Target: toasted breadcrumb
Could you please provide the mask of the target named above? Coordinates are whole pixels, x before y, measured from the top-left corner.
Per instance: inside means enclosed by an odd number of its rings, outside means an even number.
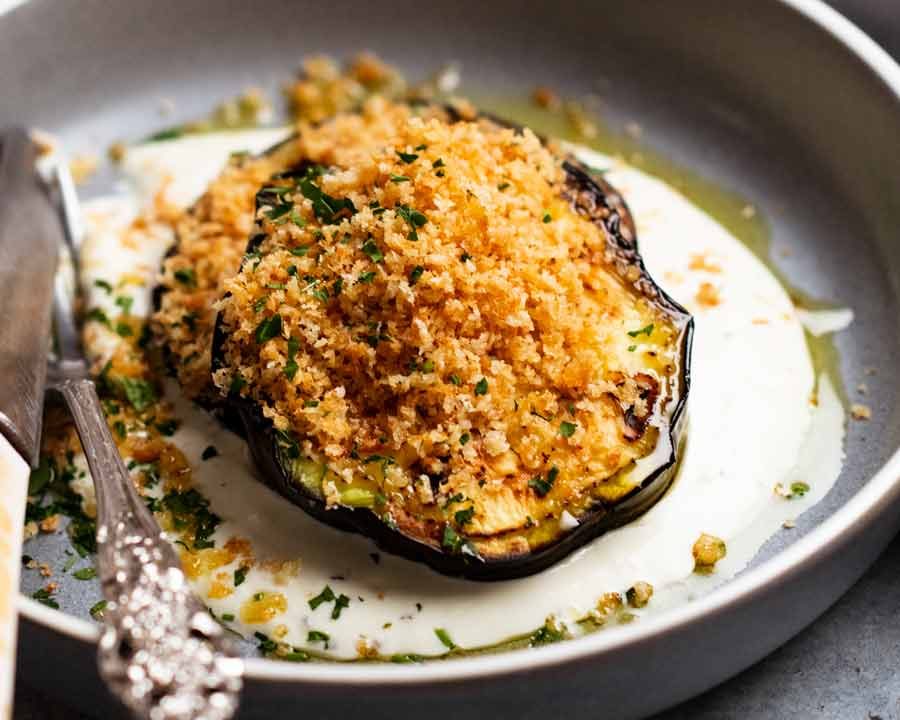
[[[323,224],[309,193],[286,190],[257,214],[260,243],[238,274],[209,294],[227,292],[218,305],[223,323],[222,367],[213,377],[223,395],[232,391],[238,376],[240,392],[254,398],[277,427],[300,437],[303,453],[327,463],[334,476],[322,482],[328,504],[338,504],[347,475],[377,486],[396,522],[422,523],[420,496],[412,486],[422,472],[444,476],[442,496],[482,497],[465,529],[471,534],[488,535],[514,530],[546,514],[546,505],[528,484],[555,466],[553,493],[560,506],[581,501],[587,492],[614,501],[632,487],[626,482],[603,482],[647,452],[657,435],[632,436],[623,418],[623,407],[643,418],[651,411],[646,394],[671,368],[674,327],[669,318],[627,287],[607,262],[607,237],[594,222],[573,210],[563,195],[563,165],[529,130],[520,133],[485,122],[448,122],[437,116],[396,110],[394,132],[386,136],[392,106],[384,103],[377,118],[346,116],[301,132],[296,145],[302,156],[323,166],[308,182],[334,206],[355,208]],[[580,430],[567,439],[560,435],[558,420],[571,404],[567,417]],[[655,353],[633,353],[637,343]],[[374,122],[380,142],[370,142]]]
[[[852,404],[850,409],[852,418],[856,420],[865,421],[871,419],[872,413],[871,408],[865,404],[855,403]]]
[[[708,282],[702,282],[699,287],[695,295],[696,302],[703,307],[710,308],[720,305],[721,300],[720,292],[714,285]]]

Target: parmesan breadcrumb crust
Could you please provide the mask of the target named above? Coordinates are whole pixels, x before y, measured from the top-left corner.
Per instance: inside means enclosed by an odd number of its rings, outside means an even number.
[[[675,369],[676,330],[670,319],[611,270],[605,231],[572,209],[565,196],[563,163],[529,131],[518,132],[486,122],[456,122],[386,104],[354,121],[348,116],[302,132],[297,146],[305,161],[298,177],[272,179],[257,214],[257,241],[238,274],[223,281],[227,294],[218,304],[223,326],[222,366],[213,377],[220,391],[252,397],[276,426],[299,439],[301,452],[328,465],[323,490],[328,504],[344,504],[349,490],[375,487],[385,517],[420,536],[431,536],[447,521],[474,539],[538,526],[596,498],[615,500],[634,487],[623,472],[654,447],[659,432],[652,426],[639,436],[628,423],[629,414],[643,418]]]

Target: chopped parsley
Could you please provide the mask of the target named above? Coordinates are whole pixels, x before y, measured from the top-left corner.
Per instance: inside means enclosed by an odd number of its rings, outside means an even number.
[[[637,345],[630,345],[627,347],[627,351],[629,352],[633,352],[637,349]]]
[[[127,428],[125,423],[121,420],[116,420],[113,424],[113,429],[116,433],[120,439],[124,440],[127,436]]]
[[[288,340],[287,347],[287,361],[283,371],[285,376],[290,380],[293,380],[299,368],[298,364],[296,361],[296,354],[299,348],[299,341],[293,337]]]
[[[401,161],[406,164],[410,164],[414,162],[418,159],[419,155],[414,153],[408,153],[397,151],[397,154]]]
[[[116,333],[121,337],[128,337],[133,335],[133,331],[132,327],[128,324],[123,322],[117,322],[115,329]]]
[[[330,639],[330,635],[322,631],[314,630],[309,630],[307,637],[307,641],[311,643],[319,642],[323,642],[325,645],[325,649],[328,649],[328,643]]]
[[[482,377],[476,384],[474,389],[475,395],[486,395],[488,391],[488,382],[486,378]]]
[[[246,385],[246,381],[241,375],[237,374],[232,379],[229,386],[229,394],[238,394],[242,388]]]
[[[143,411],[157,400],[156,390],[152,384],[144,379],[123,377],[118,381],[127,399],[134,409],[139,412]]]
[[[300,179],[298,186],[303,196],[312,202],[313,211],[317,219],[326,224],[332,224],[338,216],[346,214],[351,216],[356,213],[356,207],[349,198],[335,198],[324,192],[313,180],[324,172],[324,169],[318,166],[313,166],[307,170],[306,175]]]
[[[457,647],[445,629],[441,628],[435,628],[434,632],[435,634],[442,644],[450,650],[456,649]]]
[[[350,599],[347,595],[341,593],[335,600],[335,604],[330,617],[335,620],[339,619],[343,610],[349,607]]]
[[[474,515],[475,511],[474,507],[470,507],[455,512],[454,517],[457,524],[461,526],[470,523]]]
[[[565,631],[552,624],[548,621],[531,635],[528,642],[532,646],[538,646],[558,642],[565,639]]]
[[[116,306],[120,307],[124,315],[129,315],[134,301],[132,297],[124,296],[120,296],[115,298],[114,303],[115,301]]]
[[[322,604],[328,602],[333,602],[336,598],[330,586],[326,585],[318,595],[308,601],[309,606],[313,610],[317,609]]]
[[[257,327],[255,331],[255,339],[258,344],[263,344],[279,335],[282,329],[282,319],[280,314],[276,313],[269,318],[264,319]]]
[[[551,213],[549,211],[545,211],[542,218],[542,222],[546,224],[551,222],[553,218],[552,217]]]
[[[233,577],[233,583],[235,587],[240,586],[245,581],[248,569],[246,566],[242,566],[234,570]]]
[[[112,326],[105,312],[100,307],[95,307],[86,313],[86,320],[90,320],[102,323],[108,327]]]
[[[195,271],[191,268],[183,268],[174,271],[174,278],[180,283],[189,287],[196,287],[196,276]]]
[[[364,284],[371,283],[374,278],[376,273],[373,271],[367,271],[359,275],[357,279],[357,283]]]
[[[637,337],[643,334],[649,337],[653,332],[655,324],[651,323],[640,329],[626,332],[631,337]]]
[[[802,482],[793,482],[790,486],[791,493],[789,497],[792,499],[802,497],[810,490],[809,484]]]
[[[53,597],[51,591],[46,588],[41,588],[32,593],[31,597],[44,605],[53,609],[59,609],[59,605]]]
[[[290,253],[295,256],[300,257],[307,255],[309,250],[309,246],[300,246],[291,249]]]
[[[542,475],[535,476],[529,481],[528,486],[532,488],[539,497],[544,497],[550,492],[558,476],[559,472],[558,467],[554,466],[548,472],[545,479]]]
[[[460,436],[459,441],[460,445],[465,445],[469,442],[471,438],[470,434],[467,432],[465,433],[464,433]]]
[[[468,541],[457,533],[451,525],[447,523],[444,527],[441,544],[443,549],[453,554],[463,554],[476,555]]]
[[[164,436],[172,436],[178,428],[179,422],[176,418],[156,423],[156,429]]]
[[[362,246],[362,252],[367,255],[372,262],[377,263],[381,262],[385,259],[383,254],[373,239],[369,238]]]
[[[264,214],[270,219],[274,221],[283,218],[282,222],[287,220],[287,216],[293,209],[295,205],[291,202],[284,202],[275,206]]]
[[[90,580],[95,578],[97,574],[96,569],[92,567],[87,567],[78,570],[72,574],[74,578],[81,581],[85,581]]]
[[[577,428],[577,424],[567,421],[562,421],[559,428],[559,432],[562,437],[568,438],[572,436],[575,432]]]
[[[214,547],[214,543],[210,539],[221,521],[220,517],[209,510],[209,501],[194,488],[183,492],[172,490],[162,497],[160,507],[171,514],[174,529],[187,532],[193,535],[191,544],[195,550]]]
[[[422,213],[405,205],[398,205],[395,209],[396,214],[406,222],[410,230],[407,236],[407,240],[418,241],[418,236],[417,229],[425,225],[428,221],[426,216]]]
[[[220,454],[215,446],[209,445],[203,451],[201,455],[201,460],[205,461],[215,457]]]
[[[113,289],[112,285],[108,281],[101,279],[96,279],[94,282],[94,286],[99,288],[103,290],[108,294],[112,293]]]
[[[108,604],[106,600],[101,600],[96,603],[90,608],[89,613],[93,619],[98,620],[102,619]]]
[[[408,176],[395,174],[390,174],[390,181],[397,184],[409,182],[410,178]]]
[[[462,381],[460,377],[459,376],[455,374],[451,374],[448,378],[449,382],[452,384],[456,386],[460,386]]]
[[[424,267],[420,265],[416,265],[412,270],[409,275],[409,283],[411,286],[416,284],[424,273]]]

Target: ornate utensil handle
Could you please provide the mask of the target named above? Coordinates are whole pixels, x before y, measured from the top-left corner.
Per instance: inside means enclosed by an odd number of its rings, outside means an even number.
[[[93,381],[86,378],[69,378],[57,383],[73,415],[94,483],[97,498],[99,571],[107,605],[98,653],[100,670],[110,688],[137,717],[153,720],[228,720],[236,711],[242,680],[243,662],[229,652],[223,630],[189,589],[176,554],[162,534],[156,522],[136,490],[107,426]]]

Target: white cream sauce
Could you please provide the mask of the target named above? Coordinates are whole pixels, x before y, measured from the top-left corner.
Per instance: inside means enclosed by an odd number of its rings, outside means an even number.
[[[601,537],[556,566],[534,577],[496,583],[476,583],[443,577],[418,564],[382,553],[377,564],[370,555],[378,550],[369,540],[320,524],[258,483],[244,443],[190,404],[177,400],[177,415],[184,423],[173,438],[194,466],[194,482],[223,520],[215,535],[217,546],[235,535],[251,539],[256,560],[300,560],[300,572],[280,586],[272,572],[257,565],[229,598],[207,601],[216,614],[240,616],[240,605],[260,591],[278,591],[287,597],[287,611],[263,625],[230,624],[245,636],[258,631],[274,636],[282,625],[287,644],[321,650],[323,644],[306,642],[310,628],[330,634],[328,653],[340,658],[355,658],[360,637],[386,655],[397,653],[441,654],[445,649],[433,630],[443,627],[459,647],[482,647],[533,631],[551,615],[570,622],[587,614],[604,592],[625,590],[639,580],[651,583],[656,591],[644,613],[654,612],[708,590],[744,568],[768,538],[826,494],[838,476],[843,458],[844,412],[826,376],[819,377],[817,405],[812,402],[815,377],[801,322],[788,296],[770,272],[737,239],[666,184],[604,156],[580,150],[592,166],[609,167],[608,179],[624,193],[636,218],[643,257],[654,278],[694,313],[696,325],[687,446],[676,483],[656,506],[632,524]],[[151,229],[141,241],[122,244],[121,229],[166,181],[169,201],[189,205],[234,150],[260,150],[280,137],[280,130],[198,136],[129,150],[123,167],[130,184],[121,194],[86,204],[85,274],[89,285],[98,278],[114,284],[137,267],[144,284],[133,284],[134,313],[148,311],[153,273],[172,236]],[[725,539],[729,553],[709,578],[693,574],[692,545],[702,532]],[[308,601],[327,585],[351,599],[338,621],[331,619],[332,602],[311,610]],[[785,499],[773,490],[796,481],[808,482],[810,490],[803,498]],[[703,282],[713,285],[719,304],[701,304],[696,298]],[[91,304],[110,303],[109,294],[92,287]],[[200,454],[211,444],[220,455],[204,462]],[[197,592],[206,597],[209,578],[196,581]],[[708,260],[697,270],[690,259],[699,254]],[[238,563],[221,569],[231,574]]]

